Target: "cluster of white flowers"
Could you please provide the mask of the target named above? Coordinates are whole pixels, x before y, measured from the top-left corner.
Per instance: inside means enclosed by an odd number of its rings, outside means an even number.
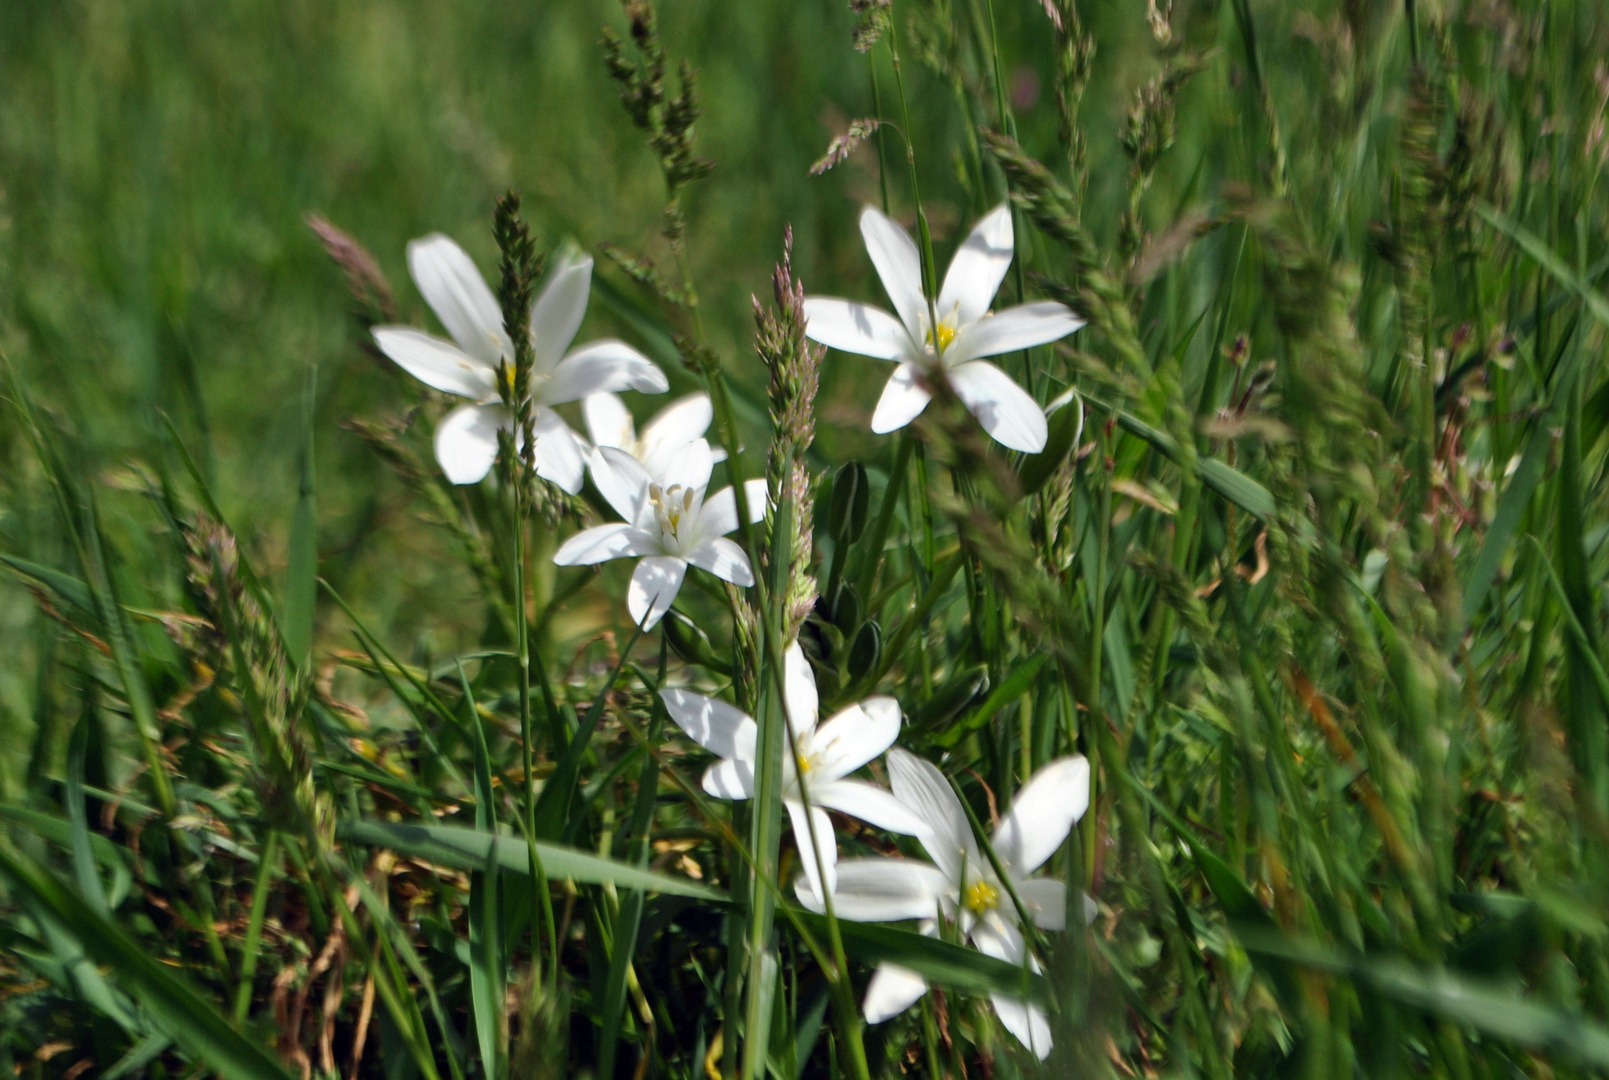
[[[893,697],[871,697],[818,724],[818,693],[812,669],[796,641],[785,652],[784,697],[793,753],[784,756],[782,793],[804,869],[794,888],[803,904],[819,912],[830,894],[838,917],[870,921],[918,920],[922,933],[935,936],[948,924],[984,954],[1039,970],[1020,929],[1017,903],[1044,930],[1063,928],[1067,898],[1063,882],[1027,877],[1057,850],[1088,805],[1089,764],[1080,756],[1053,761],[1028,781],[994,835],[992,846],[1010,881],[1002,881],[982,855],[955,790],[933,764],[893,747],[903,718]],[[698,393],[671,404],[638,433],[618,391],[661,393],[669,388],[664,373],[629,344],[608,339],[569,349],[586,312],[593,261],[584,256],[564,259],[550,274],[529,315],[536,473],[574,495],[589,468],[598,492],[623,520],[585,529],[561,545],[554,558],[559,565],[588,565],[625,557],[638,558],[626,599],[630,616],[646,631],[669,611],[691,565],[744,588],[755,583],[746,551],[727,537],[740,525],[733,488],[707,494],[713,468],[726,457],[703,438],[712,420],[710,399]],[[1015,252],[1011,214],[1003,204],[980,221],[954,256],[936,301],[924,296],[919,252],[906,231],[871,207],[860,220],[867,249],[899,318],[857,301],[815,297],[805,299],[806,335],[822,345],[897,363],[873,414],[872,431],[889,433],[910,423],[931,401],[930,381],[941,372],[990,436],[1011,449],[1037,454],[1047,442],[1045,411],[1000,368],[983,359],[1056,341],[1084,324],[1057,302],[1032,302],[994,314],[989,309]],[[416,283],[452,341],[401,326],[377,326],[373,336],[384,354],[429,386],[469,399],[441,420],[434,439],[437,458],[451,482],[470,485],[486,477],[498,453],[498,432],[512,426],[497,379],[510,376],[514,359],[497,300],[463,249],[442,235],[411,242],[407,260]],[[682,689],[664,689],[660,697],[686,735],[720,758],[703,775],[704,790],[726,800],[754,797],[758,727],[753,719],[726,702]],[[839,860],[829,809],[920,841],[933,862],[902,858]],[[862,1008],[874,1024],[904,1011],[927,991],[921,976],[886,962],[877,969]],[[1042,1059],[1052,1046],[1048,1022],[1038,1007],[996,994],[992,1000],[1003,1025]],[[886,752],[892,792],[849,776]],[[580,400],[591,442],[571,429],[553,406]],[[766,481],[751,480],[743,492],[752,522],[766,509]]]
[[[796,642],[785,653],[784,694],[794,753],[784,757],[782,801],[789,814],[803,872],[794,887],[802,904],[820,913],[831,894],[836,916],[856,921],[918,920],[923,934],[938,936],[942,919],[985,954],[1038,972],[1039,965],[1026,948],[1013,895],[1038,928],[1063,930],[1067,904],[1066,885],[1056,879],[1028,877],[1054,854],[1089,805],[1089,765],[1081,755],[1048,763],[1023,787],[990,843],[1009,881],[1002,881],[981,852],[959,798],[936,766],[894,746],[902,720],[897,701],[880,695],[850,706],[818,726],[818,693],[812,670]],[[683,689],[666,689],[660,693],[670,715],[690,738],[720,758],[705,771],[702,787],[713,796],[737,800],[754,797],[758,725],[731,704]],[[894,857],[839,860],[829,808],[889,831],[918,838],[933,862]],[[862,1005],[867,1022],[880,1023],[910,1008],[928,989],[920,975],[886,962],[877,968]],[[1038,1007],[995,993],[991,999],[1003,1025],[1043,1060],[1052,1047],[1048,1019]],[[847,776],[885,753],[893,793]]]

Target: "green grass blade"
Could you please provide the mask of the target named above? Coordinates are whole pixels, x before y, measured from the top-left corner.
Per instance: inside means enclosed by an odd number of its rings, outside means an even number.
[[[564,835],[578,784],[582,761],[601,720],[604,706],[628,660],[633,647],[642,635],[640,626],[633,632],[610,675],[592,702],[586,715],[540,792],[532,815],[535,835],[538,840],[555,841]]]
[[[318,588],[317,517],[314,450],[313,443],[317,366],[316,361],[308,363],[302,406],[303,437],[299,458],[299,477],[298,492],[291,523],[284,611],[283,634],[288,655],[299,666],[306,664],[311,654]]]
[[[1258,927],[1236,927],[1236,931],[1248,951],[1293,965],[1352,978],[1385,998],[1517,1044],[1565,1056],[1598,1068],[1609,1067],[1609,1028],[1577,1014],[1529,1000],[1507,987],[1461,976],[1443,967],[1420,967],[1394,957],[1351,956]]]
[[[514,837],[500,835],[494,838],[462,827],[377,822],[343,822],[336,831],[343,841],[383,847],[411,856],[467,870],[483,865],[489,851],[494,848],[501,870],[528,876],[528,853],[524,842]],[[632,888],[661,894],[686,896],[713,902],[725,902],[728,898],[721,891],[687,880],[643,869],[567,847],[546,843],[536,844],[545,874],[552,880],[568,879],[583,884],[613,883],[617,888]]]
[[[50,589],[55,596],[80,612],[98,620],[98,613],[92,592],[83,581],[70,575],[21,558],[0,554],[0,561],[22,576]]]
[[[1581,299],[1590,313],[1602,324],[1609,328],[1609,302],[1580,276],[1540,238],[1490,205],[1478,202],[1474,208],[1477,214],[1491,226],[1511,239],[1547,272]]]
[[[847,951],[852,958],[868,963],[892,962],[916,972],[934,983],[972,994],[1000,993],[1013,998],[1022,998],[1026,987],[1028,999],[1039,1002],[1049,1001],[1049,987],[1043,976],[1026,972],[1023,967],[990,957],[970,948],[895,927],[839,920],[839,928]],[[825,938],[828,929],[826,917],[800,910],[795,913],[798,920],[815,934]]]
[[[487,1076],[498,1079],[506,1074],[504,962],[499,914],[499,862],[490,843],[483,863],[471,873],[469,907],[470,978],[474,1019],[482,1063]],[[484,727],[474,709],[474,701],[467,679],[462,679],[469,720],[474,733],[474,765],[476,832],[491,839],[497,832],[496,804]]]
[[[22,854],[0,851],[0,873],[17,889],[65,925],[72,927],[90,957],[107,968],[176,1042],[207,1067],[232,1080],[288,1080],[288,1075],[266,1050],[243,1037],[216,1008],[200,996],[185,980],[151,957],[146,949]]]
[[[65,790],[65,798],[70,828],[70,844],[73,867],[80,893],[97,913],[104,916],[110,912],[103,886],[96,869],[96,861],[91,842],[83,786],[84,769],[94,705],[93,688],[86,695],[85,710],[71,736]]]

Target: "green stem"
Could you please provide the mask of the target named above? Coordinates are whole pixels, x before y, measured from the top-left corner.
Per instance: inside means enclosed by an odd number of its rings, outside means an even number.
[[[233,1017],[237,1025],[243,1024],[248,1016],[262,930],[273,871],[277,863],[279,834],[270,830],[267,835],[259,855],[259,869],[254,885],[253,897],[243,948],[240,976],[235,998]]]

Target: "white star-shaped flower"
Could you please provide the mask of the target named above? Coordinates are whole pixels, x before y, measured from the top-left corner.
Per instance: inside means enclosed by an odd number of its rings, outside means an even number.
[[[1089,765],[1081,755],[1058,759],[1039,770],[1019,792],[990,841],[1011,883],[1009,891],[978,847],[965,811],[951,786],[935,765],[897,748],[887,758],[893,794],[929,827],[921,840],[933,863],[901,858],[848,859],[839,865],[834,907],[836,916],[857,921],[922,920],[922,932],[932,936],[940,917],[953,922],[979,951],[1017,966],[1027,962],[1036,973],[1040,965],[1026,950],[1017,910],[1009,893],[1014,890],[1038,928],[1060,931],[1065,926],[1066,886],[1059,880],[1028,877],[1058,849],[1089,804]],[[862,1008],[868,1023],[879,1023],[904,1011],[927,991],[924,978],[896,964],[880,963],[867,990]],[[996,993],[990,996],[1002,1024],[1042,1060],[1052,1048],[1048,1019],[1038,1007]],[[824,910],[815,882],[805,878],[794,886],[802,903],[813,910]]]
[[[586,529],[567,540],[557,551],[553,561],[560,566],[589,565],[617,558],[640,557],[628,590],[628,609],[635,623],[647,629],[657,625],[678,594],[689,565],[701,567],[724,580],[743,587],[754,585],[751,563],[740,545],[725,537],[739,525],[734,492],[729,486],[705,498],[714,462],[708,442],[699,438],[684,446],[659,479],[653,479],[638,460],[622,450],[605,446],[592,450],[591,467],[598,490],[625,521]],[[752,522],[762,520],[766,504],[766,481],[756,478],[744,486]]]
[[[819,701],[813,672],[796,641],[785,651],[784,698],[796,756],[784,754],[782,800],[789,814],[802,865],[812,888],[819,890],[820,872],[825,872],[830,891],[836,881],[837,847],[828,809],[834,809],[893,832],[921,836],[929,827],[915,811],[878,786],[845,778],[887,750],[898,736],[902,714],[894,698],[878,696],[848,707],[818,726]],[[704,773],[703,788],[713,796],[737,800],[754,797],[758,729],[754,720],[730,704],[680,688],[660,692],[671,717],[694,741],[722,758]],[[817,858],[811,858],[813,830]],[[805,811],[805,796],[811,806],[808,820]]]
[[[1057,340],[1085,325],[1070,309],[1054,301],[1033,302],[991,314],[990,306],[1014,255],[1013,227],[1009,206],[1003,204],[984,217],[955,253],[932,311],[923,293],[920,257],[915,243],[899,225],[870,206],[863,210],[860,223],[867,250],[899,317],[858,301],[820,297],[806,298],[807,336],[834,349],[898,363],[874,411],[871,430],[883,434],[906,426],[927,407],[931,395],[922,387],[921,374],[941,366],[959,398],[994,439],[1012,449],[1035,454],[1044,448],[1048,432],[1042,408],[1000,368],[982,358],[1022,350]]]
[[[668,405],[647,422],[639,436],[631,414],[617,395],[606,392],[587,396],[583,405],[584,418],[593,446],[617,448],[636,458],[655,481],[664,477],[672,464],[693,441],[704,436],[712,420],[712,407],[708,395],[703,392],[691,394]],[[726,458],[725,450],[713,449],[713,461],[719,463]]]
[[[408,265],[419,290],[453,340],[447,341],[407,326],[379,326],[372,331],[378,347],[402,368],[431,387],[471,400],[446,415],[435,434],[435,455],[449,479],[456,484],[474,484],[485,477],[497,455],[497,432],[511,424],[500,398],[496,372],[502,363],[512,372],[513,350],[504,329],[499,303],[465,251],[447,236],[432,234],[408,244]],[[573,494],[581,489],[585,463],[585,446],[552,407],[600,392],[630,390],[661,394],[669,387],[664,374],[637,350],[616,339],[600,340],[569,350],[586,310],[593,260],[584,255],[563,260],[552,270],[531,309],[529,323],[533,360],[530,385],[537,474]]]

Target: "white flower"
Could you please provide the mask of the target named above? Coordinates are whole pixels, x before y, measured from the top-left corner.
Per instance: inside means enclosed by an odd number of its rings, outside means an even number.
[[[923,411],[931,397],[921,384],[921,374],[941,364],[957,395],[993,438],[1012,449],[1033,453],[1043,450],[1048,435],[1044,414],[1035,401],[998,367],[982,359],[1056,341],[1085,325],[1067,306],[1051,301],[1028,303],[992,315],[989,309],[1015,251],[1010,207],[1003,204],[984,217],[954,255],[935,305],[937,327],[923,291],[918,247],[900,225],[868,206],[859,221],[868,252],[899,318],[867,304],[841,299],[817,297],[806,298],[807,337],[835,349],[899,363],[881,395],[872,419],[872,431],[883,434],[904,427]]]
[[[497,377],[499,363],[513,365],[513,350],[506,335],[499,303],[467,254],[447,236],[433,234],[408,244],[408,266],[420,291],[452,338],[451,342],[406,326],[380,326],[372,331],[380,350],[411,374],[436,389],[471,399],[444,417],[435,435],[436,456],[449,480],[460,485],[483,480],[497,456],[497,432],[511,423],[500,399]],[[585,314],[593,263],[585,255],[558,263],[531,308],[529,324],[533,358],[530,387],[537,473],[572,494],[580,490],[584,472],[584,444],[551,407],[603,391],[636,390],[657,394],[669,388],[664,374],[640,352],[617,340],[599,340],[567,352]]]
[[[835,915],[857,921],[922,920],[922,933],[936,935],[938,917],[958,922],[960,930],[980,952],[1038,972],[1039,963],[1027,954],[1016,908],[1008,890],[978,848],[965,811],[944,775],[932,764],[896,748],[887,758],[894,795],[927,823],[928,833],[920,838],[933,863],[897,858],[851,859],[840,864],[834,902]],[[1037,772],[1021,790],[990,841],[1015,891],[1038,928],[1060,931],[1065,926],[1066,887],[1060,880],[1028,877],[1058,849],[1089,804],[1089,765],[1081,755],[1055,760]],[[927,992],[923,977],[895,964],[880,963],[866,992],[862,1008],[868,1023],[878,1023],[902,1012]],[[1002,1024],[1042,1060],[1052,1048],[1048,1019],[1038,1007],[997,994],[990,996]],[[824,908],[812,881],[795,884],[802,904],[818,912]]]
[[[553,562],[562,566],[594,564],[615,558],[640,557],[628,591],[628,609],[635,623],[647,629],[657,625],[678,594],[689,565],[698,566],[731,583],[748,588],[755,583],[748,556],[739,545],[725,537],[739,526],[734,491],[726,487],[705,499],[714,457],[706,440],[699,438],[686,445],[659,480],[653,480],[637,459],[611,446],[592,450],[591,468],[598,490],[625,521],[587,529],[570,538],[556,552]],[[757,478],[744,485],[752,522],[762,519],[766,503],[766,481]]]
[[[866,782],[844,778],[887,750],[898,735],[902,716],[893,697],[874,697],[840,711],[818,727],[818,694],[812,671],[796,641],[785,652],[784,699],[797,757],[783,754],[782,802],[788,811],[805,874],[816,890],[824,871],[830,891],[836,880],[837,851],[835,837],[827,809],[835,809],[890,831],[918,836],[929,829],[921,817],[886,791]],[[712,795],[733,800],[754,797],[758,729],[755,721],[730,704],[682,689],[666,689],[660,693],[672,718],[694,741],[722,758],[704,773],[703,788]],[[819,859],[810,857],[812,830]],[[805,795],[811,807],[808,820],[805,813]]]
[[[636,458],[655,481],[662,479],[672,464],[691,442],[704,436],[712,420],[712,408],[708,395],[700,391],[669,404],[647,423],[639,436],[630,412],[616,394],[605,392],[587,396],[583,404],[583,413],[593,446],[617,448]],[[724,450],[714,449],[713,462],[719,463],[727,457]]]

